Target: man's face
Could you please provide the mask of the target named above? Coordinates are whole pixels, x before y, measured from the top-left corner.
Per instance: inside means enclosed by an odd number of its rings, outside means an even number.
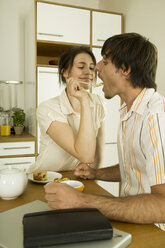
[[[122,74],[121,73],[121,69],[117,69],[114,64],[112,64],[111,60],[103,56],[103,59],[99,62],[97,63],[96,67],[95,67],[98,72],[98,76],[103,82],[104,83],[103,90],[105,98],[109,99],[116,95],[120,95],[120,91],[122,90],[122,83],[121,79]]]

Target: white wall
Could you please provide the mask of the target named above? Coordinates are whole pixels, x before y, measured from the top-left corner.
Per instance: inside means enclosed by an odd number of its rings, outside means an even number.
[[[28,6],[29,2],[25,0],[0,0],[0,80],[17,80],[24,81],[24,18],[25,12]]]
[[[158,86],[158,92],[165,96],[165,85],[164,81],[165,81],[164,69],[165,65],[164,66],[165,50],[165,30],[164,26],[165,20],[165,0],[100,0],[99,4],[99,8],[105,10],[119,12],[124,14],[124,32],[136,32],[141,34],[148,38],[152,42],[157,46],[158,50],[158,66],[157,73],[156,82]]]
[[[0,80],[13,80],[24,81],[25,76],[24,69],[25,65],[24,61],[25,57],[25,49],[24,45],[25,41],[24,30],[24,21],[26,12],[30,6],[30,1],[22,0],[0,0]],[[7,110],[13,107],[17,107],[24,108],[24,85],[16,86],[12,86],[14,90],[10,91],[6,88],[11,86],[6,86],[1,83],[0,88],[1,96],[0,95],[1,103],[1,107]],[[7,92],[8,97],[4,97],[4,93]],[[10,97],[12,99],[7,99]]]

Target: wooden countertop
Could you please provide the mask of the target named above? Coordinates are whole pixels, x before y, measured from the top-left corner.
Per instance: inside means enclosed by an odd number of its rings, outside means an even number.
[[[34,141],[37,139],[32,135],[26,132],[24,132],[24,133],[20,135],[12,134],[9,136],[0,136],[0,143],[9,142],[21,142]]]
[[[132,248],[164,248],[165,246],[165,232],[161,230],[154,225],[145,225],[133,224],[110,221],[113,227],[118,229],[132,234],[132,243],[127,247]],[[0,199],[0,212],[2,212],[30,202],[36,200],[46,201],[44,197],[44,192],[43,185],[41,184],[37,184],[29,181],[26,189],[23,195],[13,200],[4,200]],[[84,183],[85,187],[84,192],[86,193],[90,193],[99,195],[110,196],[110,194],[93,181],[91,180],[79,180]],[[73,172],[62,172],[63,176],[65,177],[69,177],[73,179],[75,179],[74,175],[73,177]]]

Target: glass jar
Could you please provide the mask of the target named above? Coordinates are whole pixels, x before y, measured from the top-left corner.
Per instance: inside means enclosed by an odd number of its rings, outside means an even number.
[[[15,112],[11,109],[9,112],[10,118],[11,132],[11,134],[15,134],[14,125],[13,119],[14,113]]]
[[[3,116],[3,111],[0,107],[0,136],[1,134],[1,129]]]
[[[1,127],[0,132],[1,136],[10,136],[11,132],[11,123],[10,116],[7,112],[3,112],[3,114],[1,114]]]

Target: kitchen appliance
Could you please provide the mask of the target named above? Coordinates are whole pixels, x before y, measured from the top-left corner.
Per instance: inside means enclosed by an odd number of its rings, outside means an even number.
[[[0,81],[0,107],[3,108],[4,111],[7,111],[13,108],[23,108],[22,103],[23,105],[24,99],[23,101],[24,96],[24,92],[23,83],[22,81]]]

